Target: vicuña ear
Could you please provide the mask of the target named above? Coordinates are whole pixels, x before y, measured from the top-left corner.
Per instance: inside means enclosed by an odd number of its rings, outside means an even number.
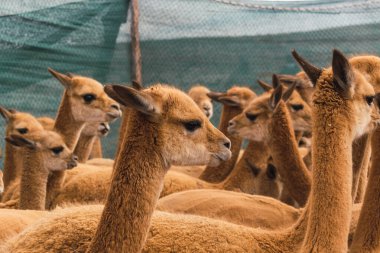
[[[125,106],[133,108],[143,113],[150,115],[157,115],[161,113],[161,109],[157,103],[152,96],[142,91],[139,91],[133,88],[127,86],[115,85],[106,85],[104,89],[108,96],[115,100],[119,103]]]
[[[353,82],[354,78],[354,72],[348,60],[339,50],[335,49],[333,51],[332,69],[333,71],[333,80],[334,84],[337,89],[337,90],[343,97],[347,99],[352,98],[352,97],[354,93],[354,86]]]
[[[1,106],[0,107],[0,113],[2,117],[7,121],[5,122],[9,122],[9,120],[14,116],[12,115],[16,112],[13,110],[9,110]]]
[[[135,88],[137,90],[142,90],[143,89],[143,85],[140,83],[136,81],[132,81],[132,85],[134,89]]]
[[[15,146],[22,147],[26,147],[33,150],[37,149],[38,146],[37,142],[31,140],[18,135],[15,135],[13,134],[5,138],[6,141]]]
[[[257,80],[257,82],[260,86],[262,88],[266,91],[268,91],[274,88],[269,84],[268,84],[265,82],[261,80]]]
[[[294,91],[296,86],[295,82],[294,84],[289,87],[284,93],[282,96],[283,101],[285,102],[290,98]]]
[[[240,101],[237,97],[233,96],[224,95],[226,96],[221,96],[218,101],[223,104],[226,105],[236,107],[241,105]]]
[[[66,88],[69,88],[71,86],[71,82],[73,74],[66,75],[58,72],[50,68],[48,68],[48,71]]]
[[[316,83],[322,72],[322,70],[321,69],[316,67],[308,62],[303,58],[294,50],[293,49],[292,54],[293,56],[307,75],[315,87]]]
[[[210,98],[215,101],[220,102],[219,99],[221,97],[226,95],[226,93],[218,92],[209,92],[208,91],[207,96]]]
[[[269,107],[273,110],[276,108],[282,97],[283,90],[283,86],[280,84],[279,83],[278,77],[275,75],[273,75],[273,86],[276,87],[272,94],[271,95],[269,101]]]
[[[282,84],[286,86],[290,86],[294,84],[296,85],[296,88],[309,88],[313,87],[310,82],[310,81],[304,79],[297,76],[292,75],[280,74],[282,75],[278,75],[279,79]]]

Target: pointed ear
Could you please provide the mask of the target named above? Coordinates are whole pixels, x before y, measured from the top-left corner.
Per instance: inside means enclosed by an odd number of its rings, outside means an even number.
[[[276,108],[282,97],[283,90],[283,86],[281,85],[279,85],[273,92],[270,97],[269,102],[269,106],[273,111]]]
[[[282,74],[283,75],[278,75],[280,82],[284,85],[289,87],[290,86],[294,84],[296,84],[296,87],[299,88],[309,88],[313,87],[310,82],[310,81],[303,79],[297,76],[292,75],[288,75]]]
[[[159,115],[161,110],[159,106],[152,96],[142,91],[139,91],[133,88],[125,86],[117,85],[106,85],[104,89],[108,96],[115,100],[119,103],[125,106],[133,108],[143,113],[150,115]]]
[[[7,121],[5,122],[9,122],[10,118],[11,119],[13,115],[16,111],[15,111],[11,109],[9,110],[1,106],[0,107],[0,113],[2,117]]]
[[[219,99],[221,97],[226,95],[226,93],[218,92],[209,92],[208,91],[207,96],[210,98],[215,101],[220,102]]]
[[[15,146],[22,147],[26,147],[34,150],[37,149],[38,146],[36,142],[20,136],[18,135],[13,135],[13,134],[5,138],[6,141],[11,144]]]
[[[321,69],[316,67],[309,63],[303,58],[294,50],[292,50],[292,54],[295,60],[296,60],[307,75],[315,87],[317,81],[320,76],[322,72],[322,70]]]
[[[290,98],[294,91],[296,86],[295,82],[294,84],[289,87],[284,93],[282,97],[283,101],[285,102]]]
[[[334,84],[338,91],[344,98],[348,99],[352,97],[354,93],[354,84],[353,86],[354,74],[353,69],[350,64],[348,60],[339,50],[335,49],[333,51],[332,69],[333,71],[333,80]]]
[[[240,101],[237,97],[231,96],[226,96],[228,95],[219,97],[218,101],[223,104],[226,105],[236,107],[241,105]]]
[[[262,88],[266,91],[268,91],[274,88],[269,84],[268,84],[265,82],[261,80],[257,80],[257,82],[260,86]]]
[[[71,82],[73,74],[66,75],[58,72],[50,68],[48,68],[48,71],[66,88],[69,88],[71,86]]]
[[[132,80],[132,84],[133,88],[135,88],[137,90],[142,90],[143,89],[143,85],[140,83],[134,80],[133,82]]]

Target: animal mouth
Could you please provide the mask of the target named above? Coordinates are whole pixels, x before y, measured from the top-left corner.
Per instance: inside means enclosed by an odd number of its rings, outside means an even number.
[[[98,128],[98,130],[101,134],[102,136],[106,136],[109,132],[110,131],[110,127],[107,125],[109,124],[101,123]]]
[[[121,115],[120,111],[116,112],[108,112],[107,115],[110,120],[108,121],[112,122],[116,120],[117,118],[121,117]]]
[[[237,134],[236,128],[233,126],[228,126],[227,130],[229,134]]]
[[[225,161],[229,160],[231,156],[230,154],[231,152],[227,153],[216,153],[212,154],[213,157],[220,161]]]
[[[76,167],[77,166],[77,162],[75,161],[71,161],[67,163],[67,169],[71,170],[72,169]]]

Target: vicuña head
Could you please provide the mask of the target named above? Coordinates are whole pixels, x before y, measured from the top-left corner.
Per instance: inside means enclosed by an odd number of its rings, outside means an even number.
[[[207,95],[210,91],[207,87],[199,85],[195,85],[188,91],[188,95],[193,99],[198,106],[205,114],[209,119],[212,117],[213,113],[213,107],[212,100]]]
[[[189,165],[208,164],[216,166],[222,161],[227,160],[231,157],[230,146],[230,140],[223,135],[218,129],[213,126],[205,115],[188,95],[174,88],[164,85],[156,85],[150,88],[140,91],[124,86],[115,85],[106,87],[105,91],[112,97],[121,104],[126,106],[130,106],[138,110],[138,114],[133,116],[143,124],[146,122],[156,128],[153,132],[159,132],[156,142],[160,146],[163,158],[166,163],[170,165]]]
[[[41,124],[37,121],[35,117],[28,113],[15,111],[16,110],[7,109],[3,107],[0,106],[0,113],[6,121],[7,123],[6,135],[8,136],[12,134],[24,135],[26,136],[42,130],[43,130],[43,128]]]
[[[102,85],[92,78],[69,74],[65,75],[50,68],[48,70],[65,88],[70,101],[69,101],[74,119],[79,122],[107,122],[112,121],[121,116],[121,112],[119,104],[107,96]]]
[[[70,169],[74,168],[76,165],[76,161],[77,159],[65,144],[61,136],[57,133],[53,131],[48,131],[44,130],[46,131],[41,131],[32,135],[28,138],[18,135],[11,135],[8,137],[6,137],[6,141],[10,143],[15,146],[21,147],[25,147],[31,151],[39,152],[44,162],[44,167],[51,171],[56,171]]]
[[[27,148],[30,152],[38,152],[44,163],[44,167],[50,171],[58,171],[63,170],[70,169],[74,168],[77,164],[76,162],[77,158],[68,148],[64,142],[62,137],[58,133],[51,131],[43,130],[41,131],[29,136],[28,138],[20,135],[13,134],[7,137],[6,136],[6,141],[15,146]]]
[[[274,74],[273,79],[273,86],[275,89],[269,89],[261,95],[250,102],[243,112],[232,119],[229,123],[228,131],[231,133],[239,134],[241,137],[257,141],[267,141],[268,133],[268,129],[267,127],[272,117],[273,111],[275,109],[276,103],[281,98],[286,101],[292,118],[294,129],[301,131],[311,131],[311,120],[312,120],[310,107],[301,97],[295,90],[294,92],[295,84],[284,92],[283,93],[283,88],[278,79]]]

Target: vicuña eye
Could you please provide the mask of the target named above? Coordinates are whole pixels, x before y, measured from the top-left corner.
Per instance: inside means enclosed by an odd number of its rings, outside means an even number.
[[[192,121],[191,121],[183,123],[185,128],[189,131],[192,132],[193,132],[197,129],[201,127],[201,122],[198,120],[194,120]]]
[[[86,94],[82,96],[84,97],[83,98],[86,103],[90,103],[97,98],[96,97],[94,94]]]
[[[368,105],[372,105],[373,102],[375,97],[373,96],[366,96],[365,98]]]
[[[56,155],[60,154],[63,150],[64,148],[61,146],[57,147],[55,147],[50,150]]]
[[[21,134],[24,134],[28,133],[28,129],[26,128],[20,128],[16,130]]]
[[[255,121],[258,115],[256,114],[247,113],[245,114],[247,118],[251,121]]]
[[[296,111],[302,110],[304,107],[302,104],[294,104],[290,106],[292,107],[291,108]]]

